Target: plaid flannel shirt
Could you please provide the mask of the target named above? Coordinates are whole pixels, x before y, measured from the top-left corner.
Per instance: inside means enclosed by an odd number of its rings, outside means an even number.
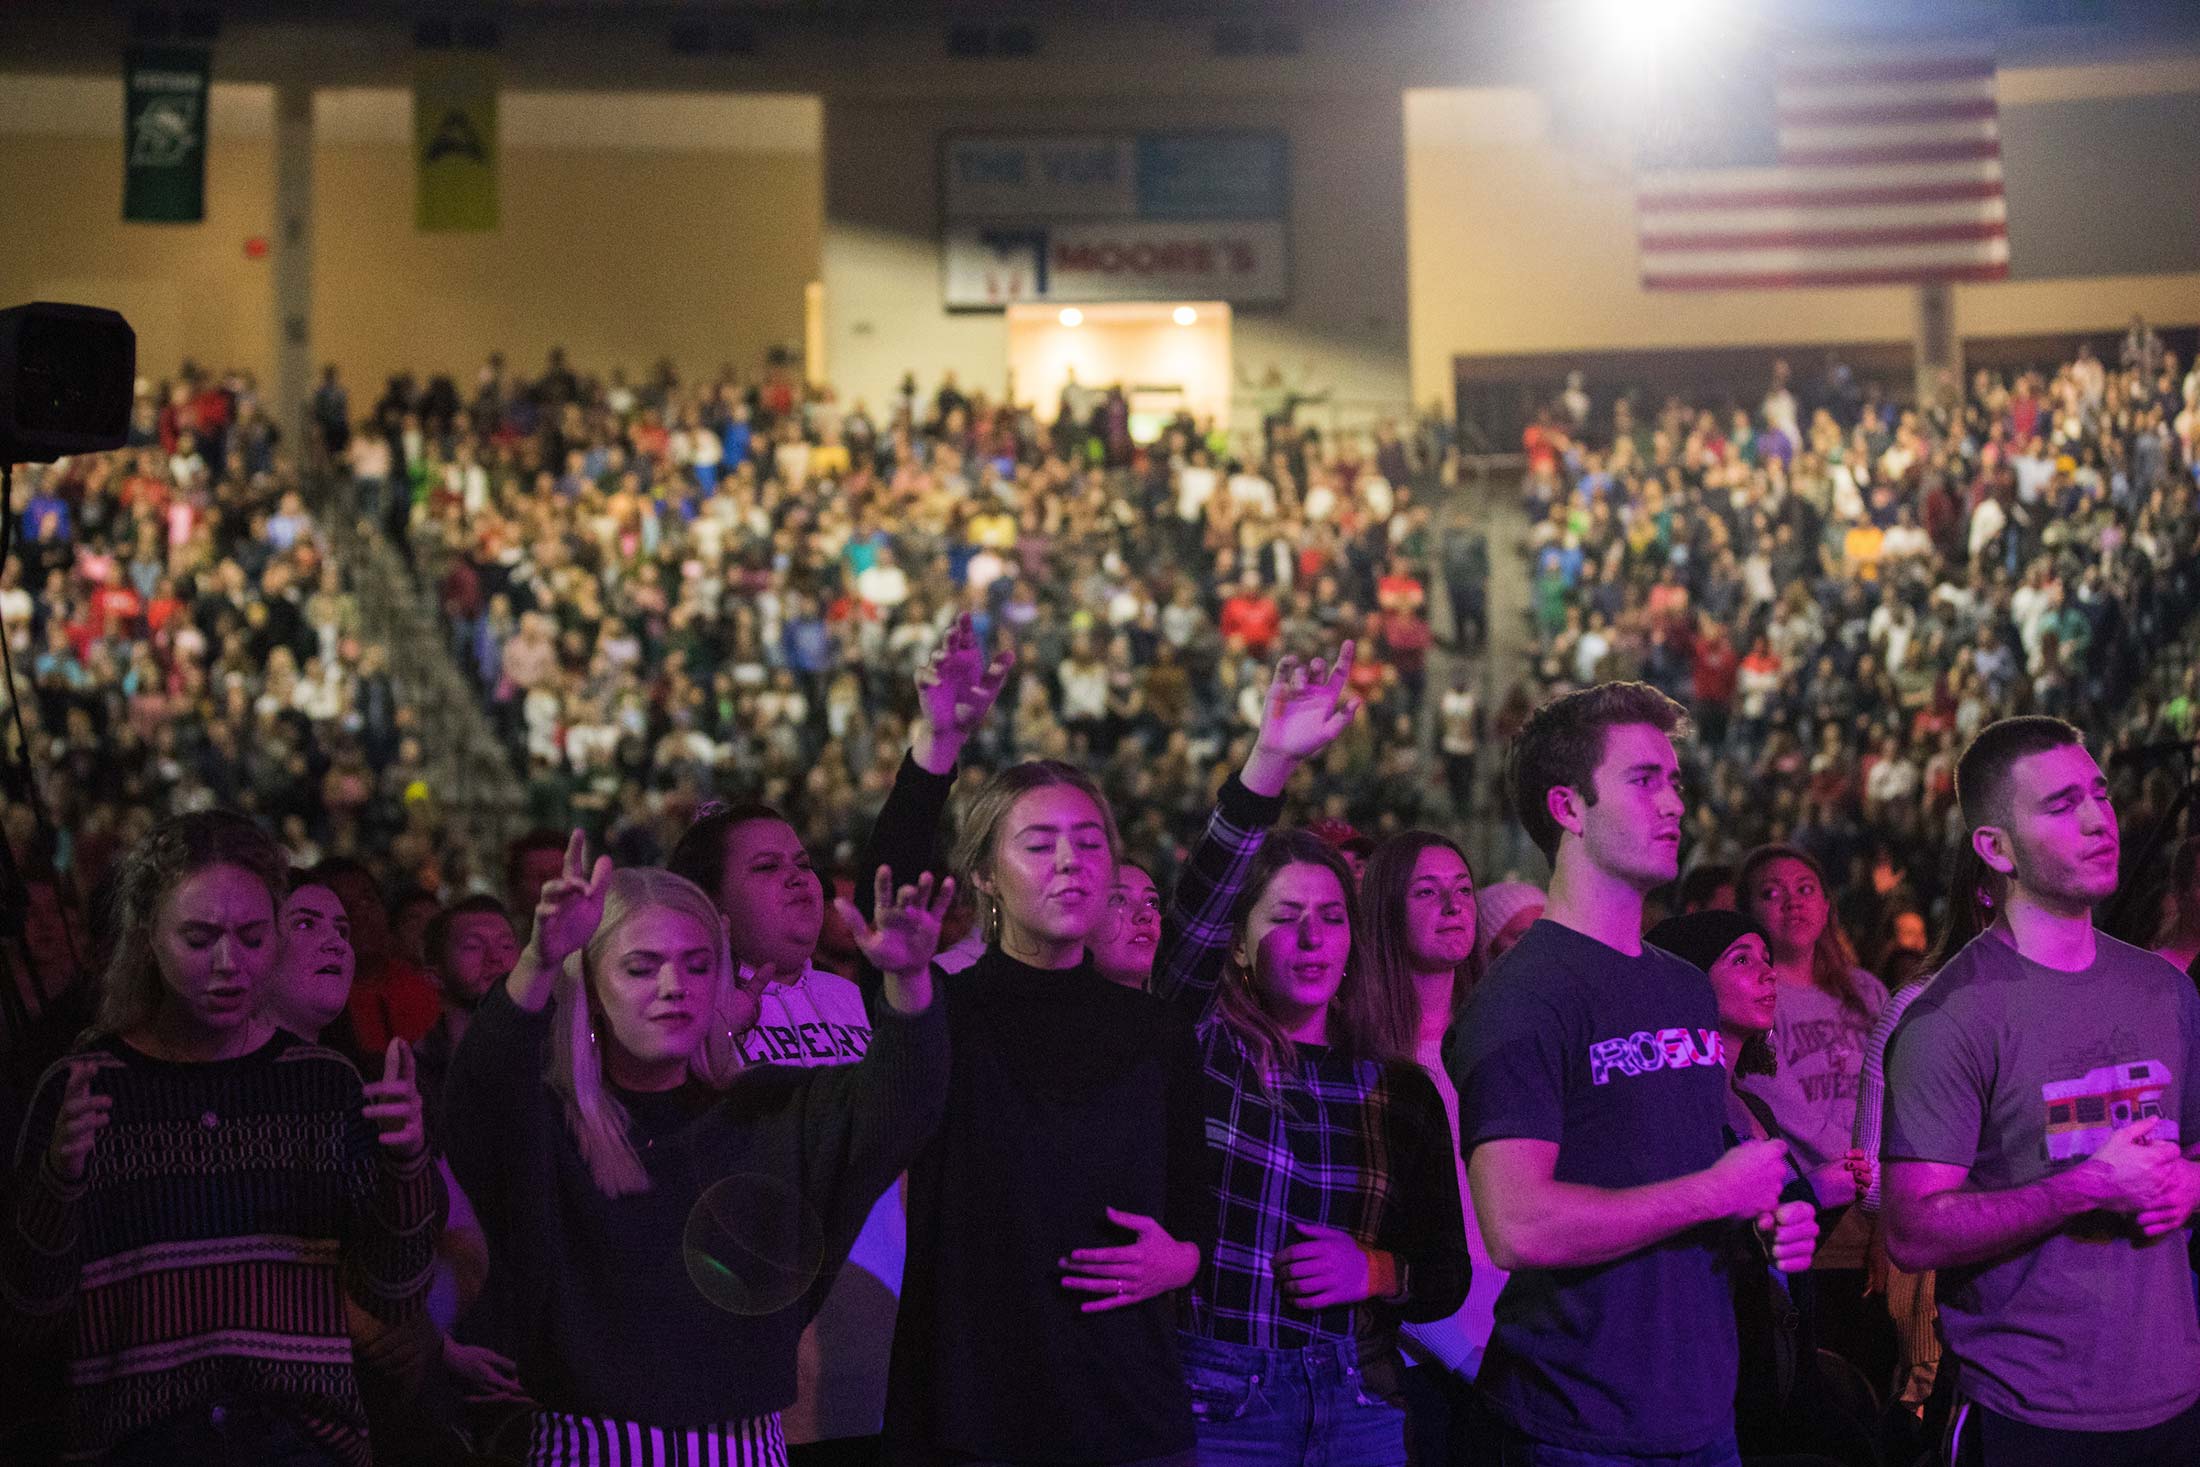
[[[1367,1245],[1386,1246],[1398,1230],[1400,1170],[1437,1159],[1444,1188],[1456,1190],[1449,1158],[1450,1132],[1434,1087],[1418,1069],[1324,1053],[1306,1060],[1298,1075],[1270,1084],[1236,1033],[1212,1009],[1231,930],[1231,914],[1281,802],[1252,794],[1233,776],[1225,785],[1205,831],[1188,858],[1166,914],[1154,991],[1197,1013],[1206,1095],[1206,1134],[1214,1166],[1219,1217],[1217,1239],[1188,1292],[1187,1327],[1200,1336],[1258,1348],[1287,1349],[1381,1333],[1396,1317],[1390,1307],[1362,1305],[1307,1311],[1286,1301],[1277,1278],[1275,1255],[1303,1239],[1293,1224],[1311,1222],[1344,1231]],[[1464,1294],[1466,1270],[1437,1269],[1433,1301],[1416,1277],[1412,1293],[1431,1303],[1458,1288],[1439,1312],[1455,1310]]]

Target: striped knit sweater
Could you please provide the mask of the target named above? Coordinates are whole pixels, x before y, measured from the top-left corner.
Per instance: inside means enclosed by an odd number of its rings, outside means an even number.
[[[88,1052],[99,1059],[92,1087],[114,1099],[111,1121],[98,1138],[83,1182],[66,1186],[44,1160],[68,1074],[58,1065],[42,1079],[13,1158],[0,1225],[0,1299],[18,1322],[61,1332],[67,1359],[66,1461],[92,1461],[132,1434],[221,1402],[247,1401],[281,1412],[344,1461],[363,1466],[371,1460],[344,1309],[346,1295],[383,1320],[400,1320],[423,1301],[445,1200],[438,1172],[427,1158],[402,1167],[382,1148],[366,1118],[359,1072],[335,1051],[279,1033],[251,1055],[207,1064],[158,1061],[109,1036]]]

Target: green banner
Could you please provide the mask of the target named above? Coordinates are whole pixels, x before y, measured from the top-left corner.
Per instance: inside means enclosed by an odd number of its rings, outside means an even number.
[[[125,56],[125,128],[126,174],[123,214],[127,222],[195,223],[203,220],[210,62],[206,51],[170,48],[132,48]]]
[[[421,58],[417,69],[413,112],[416,173],[416,224],[423,232],[496,230],[498,220],[497,175],[498,75],[493,57],[453,54]]]

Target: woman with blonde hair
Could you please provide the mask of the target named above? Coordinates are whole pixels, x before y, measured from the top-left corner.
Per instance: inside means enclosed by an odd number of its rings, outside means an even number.
[[[490,1318],[536,1410],[529,1462],[785,1464],[778,1412],[795,1398],[795,1352],[813,1290],[836,1269],[870,1208],[935,1125],[946,1076],[946,1030],[931,996],[930,962],[952,885],[924,878],[893,892],[881,875],[871,924],[844,910],[863,952],[883,972],[883,1004],[866,1059],[847,1068],[739,1070],[732,1042],[754,1017],[753,1000],[736,987],[720,916],[699,888],[672,873],[590,866],[576,831],[561,875],[543,887],[531,941],[510,976],[481,1001],[454,1058],[446,1089],[452,1166],[474,1202],[491,1245]]]

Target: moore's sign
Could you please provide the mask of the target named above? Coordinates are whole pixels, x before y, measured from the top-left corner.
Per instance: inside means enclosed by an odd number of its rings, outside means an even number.
[[[1116,134],[956,134],[944,140],[941,159],[943,290],[949,308],[986,309],[1024,301],[1110,301],[1202,298],[1249,304],[1281,302],[1287,294],[1288,146],[1281,131],[1215,130]]]
[[[1271,305],[1287,298],[1288,274],[1283,225],[1272,220],[1202,222],[1125,220],[1027,226],[950,226],[945,239],[945,295],[949,308],[986,308],[1025,302],[1065,301],[1086,302],[1196,299]]]

